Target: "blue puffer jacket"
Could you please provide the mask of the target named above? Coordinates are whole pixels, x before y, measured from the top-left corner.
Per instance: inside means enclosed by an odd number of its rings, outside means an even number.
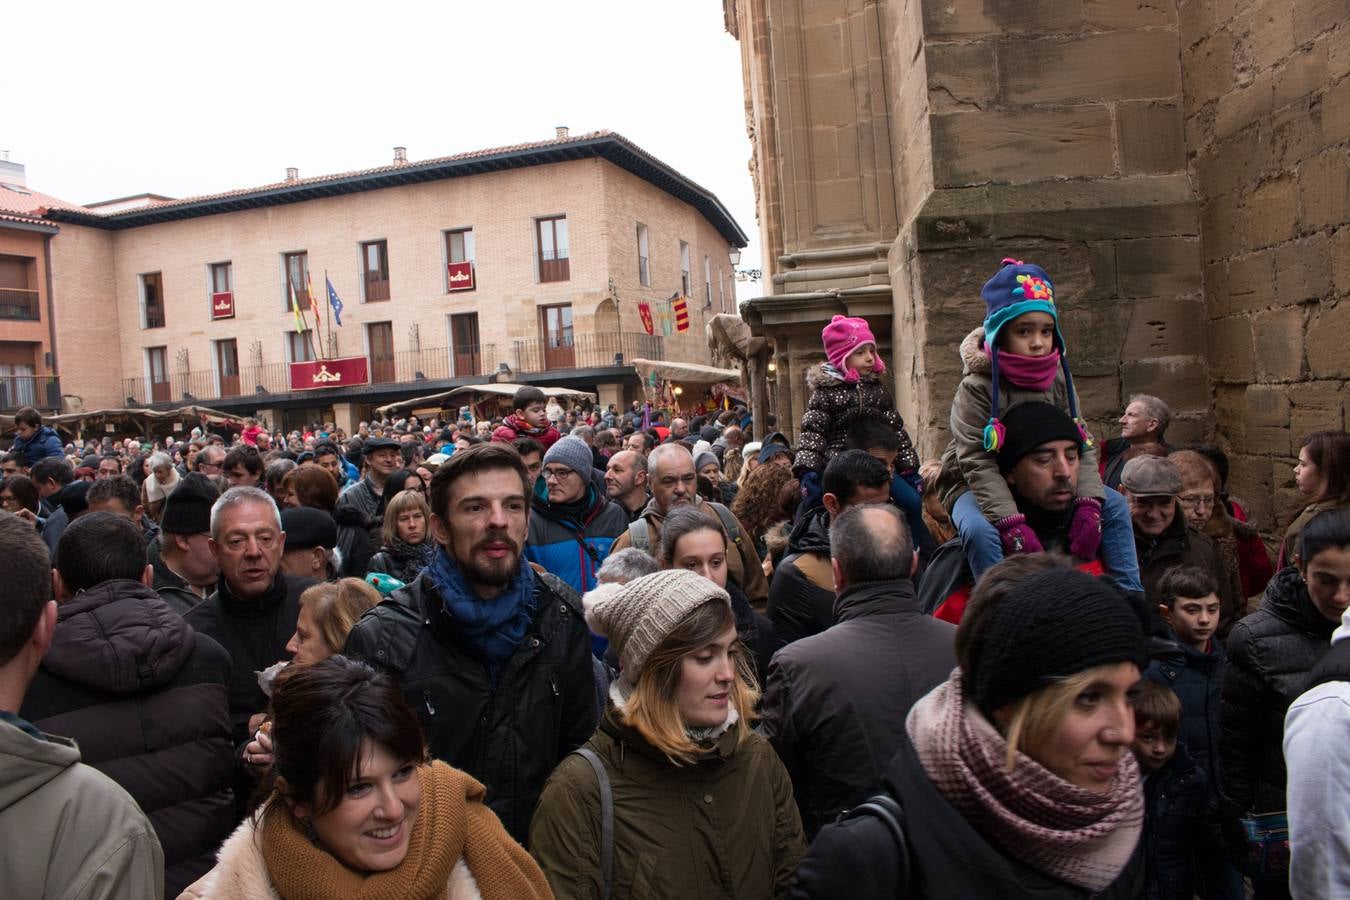
[[[49,457],[60,457],[64,455],[62,442],[56,432],[48,426],[40,426],[28,440],[15,436],[11,450],[15,452],[23,452],[27,467],[31,467],[41,459]]]
[[[527,557],[581,593],[595,588],[597,571],[609,552],[614,540],[628,529],[628,517],[622,507],[609,501],[593,484],[588,484],[584,500],[571,504],[550,504],[541,479],[534,495],[525,552]]]
[[[1196,763],[1205,770],[1211,785],[1217,788],[1223,784],[1219,753],[1221,696],[1227,656],[1219,640],[1210,640],[1210,653],[1202,653],[1183,645],[1184,657],[1154,660],[1144,674],[1145,678],[1170,688],[1180,700],[1183,714],[1178,739],[1186,746]]]
[[[1151,900],[1190,900],[1194,895],[1201,873],[1214,873],[1216,864],[1221,863],[1217,796],[1203,770],[1198,767],[1183,744],[1179,744],[1173,756],[1161,769],[1147,776],[1144,783],[1146,814],[1144,840],[1149,881],[1147,897]]]

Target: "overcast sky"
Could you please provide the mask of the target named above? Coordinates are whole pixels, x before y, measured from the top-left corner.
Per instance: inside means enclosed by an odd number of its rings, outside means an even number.
[[[759,237],[747,164],[751,150],[745,131],[738,43],[724,30],[721,0],[605,0],[408,3],[292,2],[208,4],[176,2],[69,2],[9,4],[0,16],[4,53],[0,76],[0,147],[26,166],[29,186],[70,202],[84,203],[145,192],[181,197],[280,181],[287,166],[298,166],[302,177],[389,164],[394,145],[406,145],[411,160],[552,137],[554,126],[567,125],[574,134],[601,129],[617,131],[718,196],[751,240],[739,266],[759,268]],[[759,295],[759,286],[741,283],[741,298]]]

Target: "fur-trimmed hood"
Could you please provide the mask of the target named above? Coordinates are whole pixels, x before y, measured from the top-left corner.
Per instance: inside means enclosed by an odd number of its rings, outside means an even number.
[[[847,387],[854,387],[846,382],[842,374],[827,363],[818,363],[809,368],[806,375],[806,382],[809,390],[814,391],[824,388],[840,386]],[[868,375],[859,377],[859,382],[864,384],[880,382],[876,372]]]
[[[977,327],[961,342],[959,351],[963,366],[963,374],[968,375],[973,374],[987,376],[992,376],[992,366],[990,358],[984,350],[984,327]]]

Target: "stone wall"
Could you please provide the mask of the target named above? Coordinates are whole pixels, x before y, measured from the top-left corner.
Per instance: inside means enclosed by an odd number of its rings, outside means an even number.
[[[1348,378],[1350,370],[1350,172],[1350,29],[1343,0],[1180,0],[1179,12],[1186,146],[1201,205],[1204,294],[1217,438],[1232,454],[1231,487],[1264,530],[1278,534],[1303,504],[1293,484],[1292,468],[1302,436],[1311,431],[1345,427]]]

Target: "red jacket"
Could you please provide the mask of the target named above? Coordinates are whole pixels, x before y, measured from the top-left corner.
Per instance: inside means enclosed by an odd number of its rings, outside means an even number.
[[[503,421],[503,425],[496,430],[493,435],[494,439],[505,430],[511,432],[513,436],[508,439],[513,440],[519,437],[529,437],[539,442],[546,452],[561,436],[557,428],[550,424],[547,429],[538,429],[531,426],[523,419],[513,414],[506,417]]]

